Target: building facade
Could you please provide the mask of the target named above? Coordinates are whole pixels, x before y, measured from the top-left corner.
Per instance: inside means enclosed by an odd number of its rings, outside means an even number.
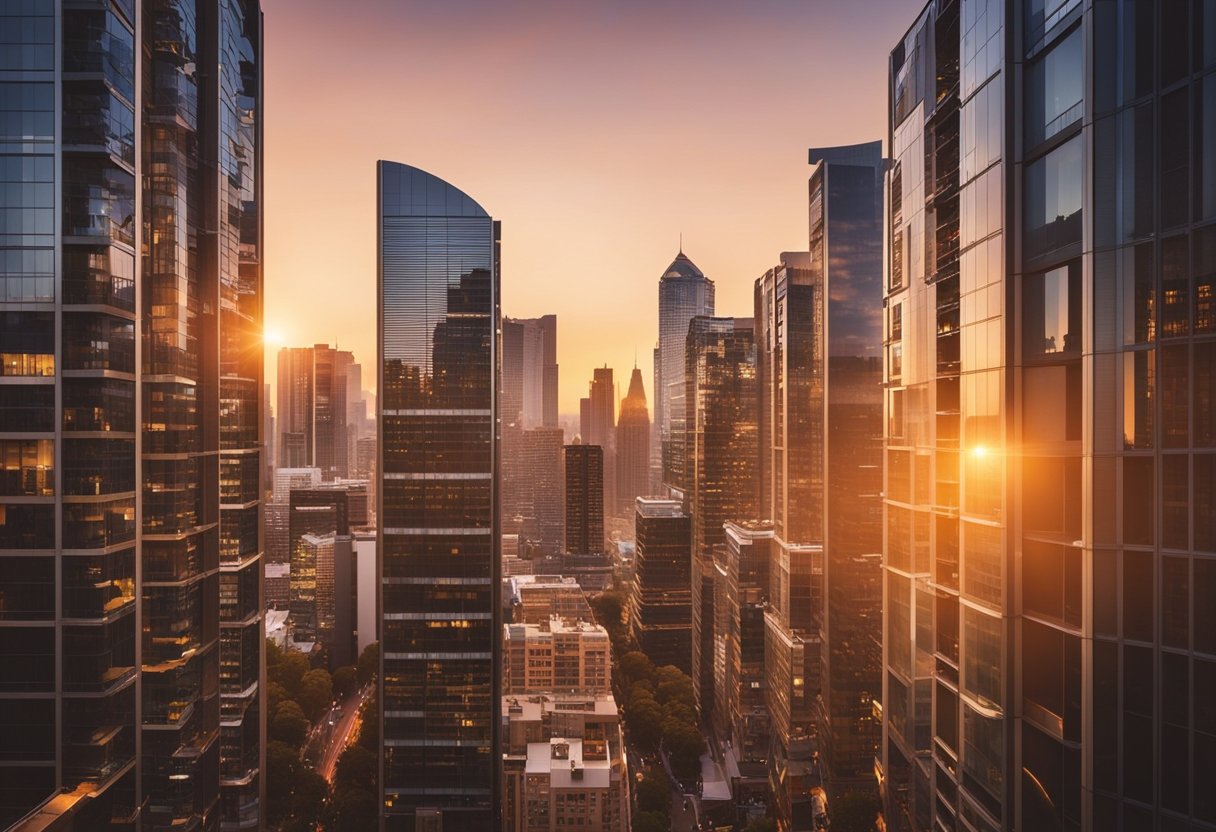
[[[6,189],[0,286],[0,598],[0,666],[5,728],[0,735],[0,826],[10,826],[52,796],[34,823],[72,816],[82,828],[243,828],[257,826],[261,810],[262,701],[261,502],[262,383],[261,14],[256,2],[128,3],[87,6],[53,2],[15,4],[5,9],[6,47],[0,51],[0,155]],[[189,71],[177,56],[190,53]]]
[[[716,548],[725,544],[723,525],[728,521],[746,521],[758,514],[758,450],[756,353],[752,318],[714,318],[698,316],[690,320],[686,343],[685,394],[685,439],[686,500],[692,524],[692,677],[695,696],[703,722],[709,726],[713,721],[715,677],[714,656]]]
[[[317,467],[326,481],[347,478],[352,472],[351,450],[353,443],[351,422],[352,400],[360,398],[361,372],[351,352],[338,350],[325,344],[317,344],[311,348],[283,348],[279,351],[277,384],[278,390],[277,446],[281,468]]]
[[[691,520],[679,500],[639,497],[636,502],[636,552],[634,562],[635,574],[630,599],[629,619],[635,641],[656,666],[674,665],[687,673],[691,670],[692,646],[691,573],[692,555]]]
[[[575,554],[603,553],[605,549],[604,526],[604,449],[597,445],[574,444],[564,447],[565,491],[565,552]]]
[[[379,394],[378,521],[381,664],[378,684],[382,742],[380,765],[383,830],[414,830],[422,817],[438,823],[443,832],[497,827],[501,627],[498,501],[497,390],[499,303],[499,225],[472,198],[430,174],[403,164],[378,162]]]
[[[589,621],[553,616],[543,624],[513,623],[504,625],[504,645],[505,663],[503,689],[504,694],[570,693],[593,694],[611,693],[611,647],[606,629]]]
[[[715,285],[681,250],[659,280],[659,341],[655,355],[655,423],[660,445],[664,484],[680,484],[684,482],[682,445],[685,351],[689,320],[698,315],[712,316],[714,312]],[[680,428],[673,433],[673,419]]]
[[[882,420],[882,315],[878,300],[883,292],[883,185],[886,166],[880,141],[861,145],[812,149],[808,157],[814,167],[809,181],[809,249],[812,281],[822,288],[824,325],[822,339],[826,355],[824,399],[824,607],[819,621],[823,669],[818,718],[821,756],[826,766],[828,795],[834,798],[850,792],[875,791],[874,762],[879,746],[880,725],[873,703],[881,695]]]
[[[886,292],[886,498],[883,780],[889,829],[1210,829],[1216,821],[1216,800],[1206,786],[1216,750],[1216,630],[1206,601],[1213,593],[1213,359],[1214,122],[1212,14],[1192,4],[1070,2],[929,3],[890,56],[889,257]]]

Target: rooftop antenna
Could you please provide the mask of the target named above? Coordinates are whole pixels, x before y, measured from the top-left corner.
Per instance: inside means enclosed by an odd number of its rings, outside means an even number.
[[[682,254],[682,230],[679,234],[679,253]]]

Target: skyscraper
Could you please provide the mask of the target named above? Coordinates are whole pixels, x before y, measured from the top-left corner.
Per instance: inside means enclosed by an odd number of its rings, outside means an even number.
[[[278,352],[276,385],[277,397],[276,424],[276,468],[301,468],[314,466],[314,354],[311,348],[284,348]]]
[[[503,325],[504,354],[503,359],[504,391],[515,389],[510,379],[517,377],[522,428],[557,427],[558,364],[557,359],[557,316],[551,314],[532,319],[504,318]],[[509,328],[515,330],[510,336],[518,339],[515,348],[509,338]],[[513,411],[504,412],[504,422],[513,416]]]
[[[712,316],[714,312],[715,285],[681,250],[660,278],[659,287],[659,340],[656,353],[655,416],[662,456],[663,483],[681,487],[684,481],[682,444],[683,440],[685,349],[689,320],[698,315]],[[673,418],[682,427],[673,433]]]
[[[0,311],[0,459],[4,460],[0,491],[0,677],[5,729],[0,732],[0,826],[7,826],[53,796],[44,812],[93,830],[137,821],[144,829],[236,827],[259,822],[262,706],[260,486],[261,469],[261,14],[255,2],[192,3],[187,12],[156,3],[118,3],[88,8],[53,2],[15,4],[4,11],[8,46],[0,51],[0,141],[6,190]]]
[[[589,434],[583,436],[583,443],[601,446],[603,454],[603,504],[605,512],[610,516],[617,516],[616,493],[616,392],[613,369],[605,366],[593,369],[593,378],[589,387]]]
[[[686,466],[687,502],[692,521],[692,646],[693,688],[702,719],[709,725],[713,715],[714,691],[715,548],[724,544],[724,522],[752,520],[758,512],[756,354],[752,318],[714,318],[698,316],[690,320],[686,343],[685,395],[687,424],[684,442]]]
[[[629,618],[633,636],[640,648],[657,666],[673,665],[689,673],[691,656],[691,523],[679,500],[639,497],[636,501],[636,534],[635,577],[631,593]]]
[[[535,540],[544,554],[558,554],[564,546],[565,486],[562,476],[564,433],[560,427],[550,428],[541,427],[522,432],[522,475],[519,479],[520,501],[528,510],[536,536]]]
[[[1212,296],[1216,207],[1213,69],[1210,11],[1184,4],[1019,1],[980,9],[933,1],[891,53],[889,262],[886,292],[886,606],[883,774],[890,829],[969,824],[977,829],[1203,829],[1216,824],[1216,795],[1207,786],[1216,748],[1216,631],[1209,600],[1216,590],[1214,355]]]
[[[650,495],[650,442],[651,426],[641,372],[636,366],[632,373],[627,394],[621,401],[616,440],[616,496],[618,507],[633,507],[638,496]]]
[[[350,351],[340,351],[323,343],[310,348],[281,348],[278,359],[279,451],[282,468],[318,467],[326,481],[349,477],[351,469],[349,454],[351,441],[348,426],[352,395],[359,396],[360,369]],[[353,368],[354,378],[348,378]]]
[[[496,434],[499,301],[499,224],[466,194],[423,170],[383,160],[378,163],[379,439],[377,478],[381,630],[379,697],[382,749],[380,764],[383,828],[414,831],[422,821],[436,823],[444,831],[496,828],[501,626]]]
[[[809,183],[809,243],[812,278],[822,289],[826,370],[824,390],[824,604],[819,623],[823,655],[823,677],[818,704],[820,751],[827,768],[829,796],[835,798],[850,791],[874,791],[873,768],[880,733],[872,704],[881,693],[882,409],[882,332],[881,305],[883,262],[883,183],[886,166],[880,141],[854,146],[811,149],[809,159],[814,168]]]
[[[604,489],[603,482],[604,456],[602,447],[595,445],[575,444],[564,447],[565,491],[565,552],[571,554],[583,554],[600,553],[604,551]]]

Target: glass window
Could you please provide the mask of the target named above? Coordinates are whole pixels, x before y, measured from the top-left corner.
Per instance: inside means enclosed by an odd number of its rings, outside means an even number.
[[[1194,19],[1192,29],[1194,36],[1194,66],[1197,71],[1216,66],[1216,0],[1194,0]]]
[[[1156,678],[1153,665],[1153,648],[1125,644],[1123,651],[1123,752],[1122,756],[1124,793],[1133,799],[1148,803],[1153,801],[1154,756],[1153,751],[1153,707]]]
[[[1194,757],[1193,770],[1197,772],[1210,772],[1216,769],[1216,663],[1196,658],[1193,664],[1192,676],[1195,729],[1192,735],[1194,743]],[[1207,822],[1216,822],[1216,790],[1209,788],[1197,788],[1194,797],[1194,812],[1196,817]]]
[[[1216,77],[1209,75],[1196,82],[1195,87],[1194,133],[1195,169],[1193,180],[1195,191],[1195,221],[1216,217]]]
[[[1119,693],[1118,648],[1117,643],[1095,640],[1093,644],[1093,697],[1092,702],[1094,726],[1093,734],[1094,752],[1094,774],[1095,786],[1100,789],[1116,790],[1118,777]]]
[[[1162,543],[1164,547],[1172,549],[1189,549],[1189,456],[1171,453],[1162,457],[1162,486],[1163,496],[1161,513]]]
[[[1118,555],[1115,551],[1095,550],[1093,557],[1093,602],[1095,634],[1114,637],[1118,636]]]
[[[964,710],[964,745],[962,763],[964,782],[970,791],[995,816],[1000,816],[1004,792],[1003,781],[1004,768],[1007,763],[1004,739],[1004,720],[985,717],[965,705]]]
[[[1123,638],[1141,641],[1152,642],[1154,622],[1154,568],[1153,555],[1146,552],[1124,551],[1123,559]]]
[[[1187,88],[1182,88],[1162,97],[1161,125],[1160,188],[1161,223],[1165,228],[1187,223],[1190,203],[1189,126],[1189,94]]]
[[[1153,416],[1155,407],[1156,391],[1154,359],[1154,350],[1140,350],[1124,354],[1123,406],[1124,424],[1124,446],[1128,449],[1153,447]]]
[[[1183,0],[1179,2],[1165,2],[1161,4],[1160,35],[1160,42],[1170,46],[1161,50],[1160,59],[1161,87],[1168,87],[1189,74],[1189,56],[1186,43],[1189,25],[1188,3]]]
[[[1123,251],[1122,277],[1123,293],[1123,344],[1148,343],[1156,338],[1156,301],[1154,255],[1153,243],[1145,243]]]
[[[1082,29],[1078,27],[1029,67],[1026,82],[1027,110],[1026,125],[1028,146],[1032,147],[1054,136],[1080,119],[1083,111],[1083,98]]]
[[[1167,556],[1162,558],[1162,571],[1161,580],[1162,592],[1161,619],[1162,641],[1166,646],[1189,649],[1190,589],[1189,560],[1185,557],[1173,557]]]
[[[1194,486],[1192,498],[1192,516],[1194,524],[1194,548],[1199,551],[1216,552],[1216,454],[1195,454],[1193,458],[1194,468]]]
[[[1161,337],[1182,336],[1189,334],[1190,275],[1189,260],[1189,238],[1185,235],[1179,235],[1162,240],[1161,296],[1162,300]]]
[[[1025,344],[1028,358],[1041,355],[1054,355],[1064,353],[1079,354],[1081,347],[1081,324],[1082,314],[1080,296],[1081,285],[1079,264],[1075,263],[1027,278],[1024,293],[1024,318],[1026,322]]]
[[[32,440],[16,440],[0,439],[0,496],[50,496],[54,494],[54,457],[53,440],[48,439]]]
[[[1162,347],[1162,370],[1161,387],[1162,409],[1162,437],[1164,447],[1184,448],[1189,446],[1189,432],[1188,423],[1190,414],[1189,397],[1189,377],[1190,373],[1189,348],[1186,344],[1173,344]]]
[[[1209,447],[1216,446],[1216,342],[1210,341],[1196,341],[1193,348],[1194,380],[1192,405],[1193,409],[1194,445],[1198,447]]]
[[[1154,484],[1153,457],[1125,457],[1123,461],[1123,528],[1125,544],[1152,546],[1154,541]]]
[[[969,606],[963,606],[964,652],[963,687],[982,704],[989,707],[999,707],[1003,704],[1002,679],[1002,620],[998,617],[981,612]]]
[[[1068,142],[1028,165],[1026,169],[1025,202],[1025,240],[1026,256],[1031,259],[1081,241],[1081,225],[1083,158],[1081,137],[1075,137]]]
[[[1194,597],[1200,602],[1195,604],[1194,615],[1194,639],[1196,651],[1212,654],[1216,654],[1216,604],[1211,603],[1216,596],[1216,558],[1196,557],[1193,562],[1194,580]]]
[[[1216,224],[1192,232],[1192,243],[1193,247],[1192,266],[1194,278],[1194,328],[1197,333],[1216,331]]]
[[[1076,0],[1029,0],[1026,6],[1026,21],[1027,43],[1032,44],[1036,43],[1071,10],[1081,4]]]

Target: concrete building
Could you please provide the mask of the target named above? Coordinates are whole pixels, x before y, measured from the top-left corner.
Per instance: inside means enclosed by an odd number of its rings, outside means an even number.
[[[503,678],[503,688],[505,694],[522,694],[566,692],[592,694],[611,692],[611,647],[607,632],[602,626],[582,620],[567,620],[554,615],[545,624],[513,623],[504,625],[504,653],[506,660]]]
[[[505,579],[511,622],[544,625],[554,616],[569,620],[593,621],[594,617],[583,589],[575,578],[549,574],[527,574]]]

